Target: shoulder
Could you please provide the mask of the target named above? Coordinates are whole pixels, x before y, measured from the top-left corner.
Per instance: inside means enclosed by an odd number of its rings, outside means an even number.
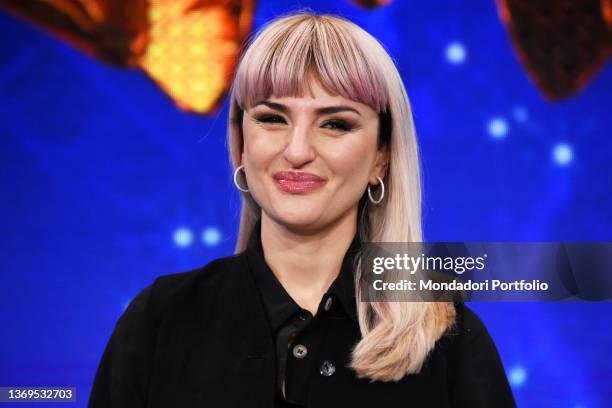
[[[454,310],[454,320],[438,341],[441,348],[454,347],[461,345],[457,343],[469,343],[482,336],[488,333],[486,325],[476,313],[467,305],[460,301],[453,302]]]
[[[463,302],[455,302],[456,318],[456,330],[460,337],[465,341],[470,342],[482,336],[487,335],[488,337],[488,331],[486,325],[474,311]]]
[[[451,372],[455,373],[465,367],[470,366],[479,359],[483,362],[496,362],[499,358],[496,346],[484,322],[469,306],[462,302],[454,302],[455,314],[455,322],[447,330],[437,343],[436,348],[444,357],[450,366]]]
[[[455,302],[455,323],[450,327],[442,338],[442,342],[447,346],[446,350],[452,354],[452,358],[459,359],[464,359],[472,353],[485,353],[493,355],[497,355],[497,349],[488,329],[483,320],[469,306],[462,302]]]
[[[212,285],[220,283],[223,280],[234,278],[235,273],[241,270],[244,265],[244,253],[240,253],[215,259],[202,266],[190,270],[158,276],[151,286],[155,289],[169,295],[174,291],[183,289],[190,285],[207,284]]]
[[[455,306],[456,312],[456,323],[450,331],[447,340],[450,344],[448,357],[452,367],[450,371],[454,406],[485,407],[512,407],[516,406],[499,352],[487,328],[482,320],[472,309],[462,302],[457,302]]]
[[[239,286],[245,260],[241,253],[216,259],[203,266],[186,271],[160,276],[142,290],[134,297],[118,320],[98,366],[88,406],[92,407],[105,406],[142,406],[146,404],[148,380],[157,346],[162,330],[174,335],[180,319],[201,318],[201,314],[196,317],[194,310],[204,310],[216,299],[224,297],[214,295],[228,288]],[[161,322],[170,322],[164,328]],[[210,306],[209,310],[219,310]]]
[[[134,314],[138,314],[147,310],[149,314],[158,314],[168,305],[180,300],[186,301],[197,296],[201,297],[210,292],[216,292],[232,286],[237,280],[241,279],[241,272],[246,268],[244,253],[217,258],[202,266],[188,270],[159,276],[150,284],[140,291],[131,302],[127,309]]]

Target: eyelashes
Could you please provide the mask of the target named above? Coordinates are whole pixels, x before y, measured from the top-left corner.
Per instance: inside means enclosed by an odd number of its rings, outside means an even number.
[[[337,119],[333,119],[325,122],[320,126],[327,129],[340,131],[347,132],[353,130],[356,126],[349,122],[345,120]],[[278,115],[264,114],[264,115],[255,116],[255,120],[260,123],[271,124],[285,124],[286,122],[284,118]]]
[[[285,120],[281,117],[277,115],[259,115],[261,116],[256,116],[255,119],[257,122],[264,123],[285,123]]]
[[[343,120],[330,120],[325,123],[324,126],[330,125],[334,127],[329,129],[332,129],[347,132],[353,130],[354,126]]]

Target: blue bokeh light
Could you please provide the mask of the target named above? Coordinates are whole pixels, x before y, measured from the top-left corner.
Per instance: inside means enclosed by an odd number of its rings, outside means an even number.
[[[448,62],[454,65],[459,65],[464,63],[467,56],[467,52],[463,44],[459,42],[451,42],[446,48],[446,58]]]
[[[565,166],[571,163],[573,159],[573,149],[568,144],[564,143],[559,143],[553,147],[552,153],[553,159],[556,163],[562,166]]]
[[[179,227],[174,231],[173,236],[173,240],[176,246],[181,247],[187,247],[191,245],[193,241],[193,233],[189,228],[185,227]]]
[[[500,117],[496,117],[491,119],[488,123],[488,132],[491,137],[495,139],[501,139],[505,138],[508,132],[508,125],[505,119]]]
[[[511,385],[519,387],[525,383],[527,379],[527,372],[525,368],[521,366],[512,367],[508,373],[508,378]]]
[[[201,238],[203,243],[208,246],[214,246],[218,245],[221,239],[221,233],[219,229],[215,227],[207,227],[202,231]]]

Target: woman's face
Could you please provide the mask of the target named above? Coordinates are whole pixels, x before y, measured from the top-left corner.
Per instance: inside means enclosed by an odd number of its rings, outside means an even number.
[[[378,184],[376,176],[383,177],[387,158],[386,151],[377,151],[377,144],[379,120],[377,112],[365,104],[329,94],[317,81],[310,81],[311,93],[301,97],[269,98],[258,102],[244,112],[243,121],[244,148],[242,160],[250,193],[266,215],[283,225],[310,230],[321,228],[354,210],[356,215],[357,205],[368,184]]]

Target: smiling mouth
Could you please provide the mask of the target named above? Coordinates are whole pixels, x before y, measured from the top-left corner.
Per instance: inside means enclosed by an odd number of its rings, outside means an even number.
[[[294,194],[305,193],[315,190],[323,186],[324,181],[302,181],[286,180],[280,179],[282,180],[275,180],[280,189],[286,192]]]
[[[274,175],[274,179],[277,185],[282,191],[293,194],[301,194],[313,191],[321,187],[325,184],[326,180],[318,176],[309,173],[287,172],[279,172]]]

